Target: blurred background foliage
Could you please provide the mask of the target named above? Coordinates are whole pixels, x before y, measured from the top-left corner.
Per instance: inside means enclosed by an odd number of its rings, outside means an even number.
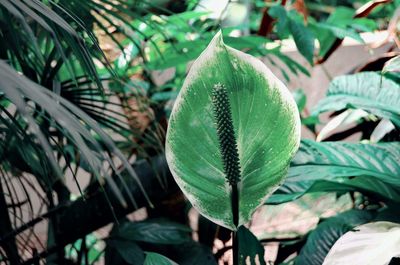
[[[319,141],[305,140],[291,167],[287,181],[267,202],[268,206],[262,221],[273,223],[273,216],[287,212],[294,213],[292,219],[301,218],[297,211],[304,208],[314,218],[337,215],[320,222],[317,227],[307,224],[293,231],[281,229],[265,232],[258,239],[245,227],[239,233],[246,247],[240,250],[244,257],[264,256],[264,246],[275,245],[275,264],[320,264],[335,241],[354,226],[373,220],[397,220],[400,195],[399,167],[400,85],[398,48],[399,48],[399,0],[265,1],[220,1],[198,0],[177,1],[91,0],[0,0],[0,264],[147,264],[223,264],[229,255],[230,233],[193,212],[177,188],[168,171],[163,154],[164,139],[170,111],[192,61],[199,56],[217,30],[223,29],[224,39],[228,45],[263,59],[276,67],[288,82],[291,75],[309,75],[310,67],[323,64],[337,49],[345,37],[364,43],[361,33],[387,30],[390,49],[387,54],[357,70],[368,72],[339,77],[332,81],[326,96],[311,112],[305,107],[307,98],[303,90],[294,91],[305,128]],[[282,51],[282,46],[290,38],[309,65],[295,61]],[[361,131],[361,137],[357,143],[346,143],[341,140]],[[327,123],[319,122],[320,113],[331,113]],[[343,126],[356,124],[343,132]]]

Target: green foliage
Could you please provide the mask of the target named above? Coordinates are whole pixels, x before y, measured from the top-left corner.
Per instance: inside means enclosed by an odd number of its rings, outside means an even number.
[[[144,262],[144,265],[177,265],[177,263],[176,263],[162,255],[155,253],[151,252],[147,252],[146,254],[146,258]]]
[[[388,119],[398,126],[400,125],[400,85],[394,81],[374,72],[365,72],[357,74],[337,77],[331,83],[328,89],[327,97],[320,101],[317,106],[313,109],[313,115],[317,115],[324,112],[341,110],[347,108],[359,108],[369,112],[379,117]]]
[[[306,101],[307,99],[304,90],[300,89],[298,89],[293,92],[294,101],[295,99],[299,112],[301,113],[304,109],[306,105]]]
[[[242,226],[237,230],[237,235],[239,242],[239,250],[238,248],[239,256],[239,264],[245,264],[254,265],[258,264],[262,265],[266,265],[264,258],[264,252],[265,252],[264,248],[258,240],[253,233],[243,226]]]
[[[128,240],[158,244],[181,244],[186,242],[191,241],[190,235],[191,229],[181,224],[165,220],[145,220],[147,221],[135,222],[124,222],[120,225],[116,227],[114,232],[111,234],[111,238],[118,238],[124,240]]]
[[[302,265],[318,265],[323,264],[326,256],[331,248],[340,237],[357,226],[369,222],[374,217],[370,212],[357,210],[349,210],[351,211],[344,212],[335,216],[322,221],[315,230],[314,230],[308,235],[306,243],[299,254],[295,261],[295,264]]]
[[[396,160],[400,155],[400,142],[373,144],[368,144],[336,142],[324,142],[320,143],[307,140],[303,140],[298,153],[292,161],[286,181],[278,191],[269,198],[268,203],[280,203],[296,199],[307,193],[334,191],[336,192],[359,191],[369,195],[375,196],[380,199],[399,202],[400,198],[399,196],[400,188],[397,178],[400,167]]]
[[[355,227],[353,231],[349,231],[338,240],[332,247],[324,261],[324,265],[338,264],[352,260],[364,264],[389,264],[394,257],[398,257],[400,253],[398,246],[400,243],[400,225],[396,223],[380,221],[382,222],[373,222]]]
[[[289,33],[292,35],[297,48],[301,54],[305,57],[310,64],[313,65],[314,49],[314,39],[315,41],[314,35],[310,28],[305,26],[303,21],[296,12],[287,12],[283,6],[279,5],[274,5],[269,11],[269,13],[272,17],[277,19],[277,32],[280,37],[283,38]]]
[[[399,202],[400,188],[398,178],[400,169],[397,161],[400,157],[400,148],[398,134],[394,141],[387,142],[387,137],[379,136],[381,143],[371,143],[367,140],[362,143],[330,142],[316,142],[309,140],[303,140],[298,153],[292,161],[287,178],[281,188],[268,199],[267,204],[278,204],[295,200],[305,194],[319,194],[327,192],[334,192],[339,196],[349,192],[354,198],[354,209],[337,215],[323,221],[312,231],[305,235],[307,239],[305,245],[300,248],[300,252],[295,259],[294,264],[334,264],[357,260],[357,263],[366,263],[366,252],[371,255],[367,260],[379,265],[381,255],[379,245],[379,238],[364,240],[362,233],[356,241],[349,239],[347,245],[341,244],[341,236],[359,225],[373,221],[386,221],[397,222],[398,209],[395,205]],[[332,125],[342,123],[351,124],[347,119],[363,124],[368,116],[365,111],[369,112],[378,117],[390,119],[395,125],[389,130],[384,130],[383,135],[393,131],[398,132],[397,120],[399,111],[395,109],[398,104],[399,87],[397,79],[389,76],[384,76],[374,72],[367,72],[338,77],[333,80],[328,89],[327,97],[321,100],[313,111],[313,115],[328,111],[346,110],[331,120],[326,126],[333,130],[337,129]],[[362,113],[357,119],[349,118],[353,112]],[[385,261],[389,261],[396,253],[389,252]],[[365,249],[365,253],[358,252],[360,248]],[[389,121],[381,120],[382,125]],[[373,259],[379,256],[378,260]],[[366,242],[370,242],[369,247]]]
[[[299,139],[299,117],[294,101],[285,87],[263,64],[251,57],[231,48],[223,43],[221,34],[217,34],[208,47],[194,63],[172,111],[167,134],[166,153],[169,166],[178,184],[194,206],[204,215],[219,224],[231,229],[236,229],[232,214],[234,204],[231,205],[231,188],[226,185],[223,152],[219,147],[217,128],[215,124],[211,96],[216,86],[224,86],[228,92],[241,170],[241,180],[239,186],[239,225],[246,223],[256,208],[269,195],[274,191],[284,177],[291,157],[297,148]],[[281,123],[275,123],[278,118]]]
[[[303,23],[295,20],[296,19],[290,19],[289,22],[289,28],[290,30],[296,45],[299,51],[307,60],[311,65],[313,64],[314,50],[314,37],[312,32],[306,27],[305,27]]]
[[[107,246],[105,250],[106,264],[123,264],[124,261],[128,264],[169,264],[174,265],[175,263],[167,258],[155,253],[145,253],[142,248],[145,248],[146,244],[151,244],[154,246],[160,245],[164,246],[169,245],[174,245],[181,246],[192,241],[190,234],[191,230],[187,226],[166,220],[158,219],[148,219],[148,220],[137,222],[131,222],[127,220],[123,220],[120,225],[115,225],[106,241]]]
[[[337,7],[329,16],[325,21],[320,21],[311,24],[315,32],[320,45],[319,55],[324,57],[334,43],[337,38],[343,39],[345,37],[349,37],[354,39],[360,42],[363,42],[359,34],[356,30],[357,26],[357,21],[361,21],[361,23],[367,23],[372,22],[371,28],[366,28],[366,31],[371,31],[375,28],[372,20],[362,19],[353,19],[354,13],[355,13],[353,9],[346,7]]]
[[[77,240],[74,244],[71,244],[65,247],[66,258],[76,261],[78,265],[79,264],[83,265],[87,262],[84,261],[87,260],[89,264],[95,263],[102,257],[101,240],[93,234],[86,235],[84,242],[82,239]],[[87,252],[82,254],[79,250],[87,248]],[[80,262],[77,258],[81,258]]]
[[[106,240],[107,246],[105,252],[105,264],[133,264],[131,265],[139,264],[143,264],[145,260],[145,255],[143,251],[135,242],[124,240],[111,240]]]
[[[306,67],[281,52],[280,40],[292,38],[300,54],[312,65],[330,54],[341,39],[348,37],[363,43],[360,33],[385,29],[400,2],[353,0],[306,1],[304,14],[300,2],[270,3],[259,0],[249,4],[229,1],[223,12],[216,15],[202,9],[204,1],[40,0],[0,0],[0,206],[0,262],[7,264],[94,264],[103,257],[106,264],[215,265],[222,260],[232,234],[226,229],[201,218],[198,230],[188,228],[188,218],[192,224],[196,215],[186,213],[189,206],[169,181],[171,177],[162,158],[167,120],[172,111],[172,119],[168,127],[167,154],[174,159],[185,162],[172,170],[193,206],[226,227],[236,229],[233,206],[239,200],[240,224],[249,221],[252,213],[260,203],[277,204],[292,205],[294,200],[306,194],[316,203],[328,192],[354,200],[348,203],[352,209],[321,221],[312,232],[300,231],[297,238],[265,238],[280,243],[276,263],[290,264],[290,256],[299,264],[322,264],[330,249],[335,260],[337,246],[350,252],[353,264],[362,245],[372,261],[373,253],[393,255],[385,245],[398,233],[397,224],[390,224],[394,232],[390,234],[383,229],[384,240],[373,236],[376,223],[372,223],[366,235],[371,241],[358,240],[359,246],[342,242],[344,234],[362,224],[374,221],[399,222],[400,185],[398,179],[400,109],[398,56],[387,62],[384,69],[338,77],[333,80],[326,96],[308,115],[305,92],[299,89],[293,93],[298,109],[284,87],[261,63],[237,50],[262,58],[276,67],[289,82],[289,73],[310,75]],[[246,227],[240,225],[236,232],[239,243],[240,262],[249,261],[253,264],[264,264],[264,247]],[[290,136],[299,129],[298,112],[302,113],[301,122],[316,135],[317,142],[305,140],[290,165],[299,138]],[[211,100],[215,84],[225,85],[224,102],[216,109]],[[142,221],[116,221],[141,206],[147,217]],[[271,31],[258,35],[265,9],[272,18]],[[48,239],[43,246],[35,246],[39,241],[36,225],[47,225]],[[104,238],[92,232],[114,219],[114,229]],[[355,131],[361,133],[360,142],[318,142],[326,138],[340,140],[353,135]],[[354,18],[364,3],[375,4],[371,13]],[[324,121],[324,113],[334,111],[333,115],[321,131],[318,118]],[[150,166],[145,171],[135,170],[143,157]],[[224,43],[213,37],[222,26]],[[240,197],[233,196],[233,187],[237,187]],[[172,103],[177,98],[178,107],[171,111]],[[236,172],[226,181],[226,171]],[[277,191],[288,169],[289,176]],[[199,243],[192,239],[192,234],[198,233]],[[191,69],[188,80],[184,82],[189,65]],[[301,211],[311,210],[308,204]]]

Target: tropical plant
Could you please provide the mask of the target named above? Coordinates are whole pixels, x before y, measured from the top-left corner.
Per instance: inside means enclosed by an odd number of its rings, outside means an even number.
[[[207,1],[17,0],[0,0],[0,199],[0,263],[9,264],[217,264],[231,248],[231,229],[235,230],[236,254],[243,260],[264,264],[274,257],[264,258],[264,246],[272,241],[279,244],[275,264],[322,264],[325,258],[334,263],[343,248],[352,247],[355,256],[368,242],[355,246],[348,239],[359,234],[350,232],[355,228],[372,234],[376,231],[397,231],[399,191],[399,69],[395,49],[383,57],[360,68],[371,71],[338,77],[332,81],[326,97],[309,113],[306,107],[306,95],[299,89],[294,94],[303,125],[315,135],[317,140],[302,140],[299,150],[290,163],[297,146],[298,137],[280,139],[284,134],[291,135],[286,129],[298,130],[297,109],[289,99],[290,111],[281,111],[287,126],[278,126],[275,115],[283,106],[278,103],[264,108],[260,102],[264,98],[278,100],[289,98],[286,92],[265,95],[265,91],[275,91],[266,82],[282,83],[273,77],[262,78],[254,70],[254,64],[265,73],[264,65],[228,47],[227,58],[214,58],[210,64],[220,61],[238,67],[248,74],[245,82],[236,71],[224,71],[214,65],[198,67],[199,61],[192,66],[191,61],[198,57],[221,27],[225,45],[264,59],[275,67],[289,81],[289,73],[309,75],[306,67],[281,52],[280,39],[292,38],[309,65],[324,63],[346,36],[361,41],[359,33],[389,26],[394,48],[398,42],[396,31],[398,1],[336,1],[324,4],[317,1],[267,2],[228,1],[217,15],[206,8]],[[251,226],[236,226],[247,222],[256,207],[264,203],[270,212],[279,211],[280,206],[296,204],[308,209],[328,193],[347,203],[347,209],[321,221],[315,228],[289,237],[278,233],[254,236]],[[214,118],[221,121],[221,131],[230,131],[223,123],[232,107],[233,132],[240,138],[238,160],[247,159],[246,171],[256,170],[252,178],[242,177],[238,183],[239,213],[246,213],[236,221],[231,218],[230,191],[222,174],[223,162],[218,146],[222,139],[213,126]],[[229,100],[230,108],[220,101],[222,116],[214,117],[213,103],[203,94],[191,94],[205,82],[213,84],[223,77],[219,100],[224,100],[225,90],[235,92],[241,82],[260,83],[256,90],[258,111],[245,109],[251,95],[239,94],[240,101]],[[190,200],[185,200],[169,170],[164,155],[165,137],[172,173]],[[183,100],[196,110],[205,107],[207,112],[192,111],[185,107],[172,109],[173,101]],[[206,177],[220,176],[206,185],[199,179],[191,183],[196,172],[207,173]],[[196,156],[188,168],[174,168],[171,159],[187,160]],[[193,213],[190,202],[206,216],[218,219],[221,226]],[[210,204],[212,192],[225,207],[220,211],[215,203],[207,210],[204,205]],[[254,137],[252,130],[264,124],[273,137],[266,136],[263,130]],[[185,119],[189,119],[198,130],[189,135]],[[192,74],[198,72],[201,79],[185,79],[189,66]],[[343,140],[357,133],[362,135],[352,144]],[[387,259],[394,263],[396,252],[386,251]],[[233,144],[220,144],[234,155]],[[270,152],[282,148],[286,153],[267,156]],[[218,171],[204,164],[205,160],[216,164]],[[198,187],[194,197],[188,185]],[[172,138],[190,139],[176,144]],[[254,183],[264,179],[262,190]],[[249,144],[253,138],[266,142]],[[243,57],[253,63],[238,63]],[[241,154],[242,146],[247,146],[248,153]],[[371,255],[371,259],[380,253],[378,248]],[[209,85],[206,90],[211,93],[215,86]],[[234,175],[230,180],[233,185],[238,180]],[[331,114],[329,121],[323,120],[327,113]],[[103,227],[113,223],[111,231]],[[281,184],[288,166],[288,176]],[[221,220],[223,212],[229,217]],[[218,191],[218,185],[226,187]]]
[[[365,114],[356,116],[351,124],[358,123],[352,128],[340,132],[343,122],[326,123],[330,133],[328,139],[340,140],[358,132],[362,133],[361,142],[357,143],[335,142],[316,142],[309,140],[303,141],[298,152],[292,162],[287,179],[280,189],[269,198],[266,204],[278,204],[298,199],[306,194],[319,194],[323,192],[335,192],[339,197],[350,192],[353,202],[352,209],[322,221],[315,229],[297,240],[301,248],[293,249],[278,259],[282,261],[295,251],[299,251],[293,262],[297,264],[335,264],[343,262],[341,255],[333,254],[336,250],[332,247],[338,239],[338,245],[342,235],[360,225],[371,222],[379,221],[398,222],[398,210],[397,204],[399,192],[399,185],[398,178],[400,170],[398,163],[400,157],[399,130],[395,120],[399,118],[399,110],[395,110],[391,116],[386,104],[379,103],[380,97],[385,103],[393,102],[389,105],[396,109],[399,105],[400,88],[398,79],[394,73],[365,72],[352,75],[338,77],[331,82],[326,97],[314,108],[313,115],[317,115],[326,111],[341,111],[340,115],[336,116],[332,121],[344,113],[348,118],[350,109],[364,110]],[[372,261],[375,250],[380,252],[373,246],[367,260]],[[382,255],[382,259],[375,259],[375,264],[387,264]],[[398,254],[394,254],[387,259],[394,263]],[[354,250],[352,260],[359,254],[359,259],[363,254]],[[360,240],[361,245],[372,239],[366,238]],[[379,82],[372,82],[378,76]],[[368,86],[361,85],[368,81]],[[372,99],[374,107],[369,103]]]
[[[264,202],[266,197],[274,191],[285,176],[291,158],[298,148],[300,137],[300,119],[295,102],[286,87],[259,61],[224,44],[221,33],[217,33],[207,48],[193,64],[176,102],[170,118],[166,144],[166,155],[169,167],[178,184],[192,204],[200,213],[216,223],[233,231],[233,244],[234,264],[242,263],[247,256],[239,256],[240,238],[237,239],[236,231],[244,224],[250,221],[252,215],[258,206]],[[279,116],[280,123],[275,122]]]
[[[268,92],[281,86],[268,71],[253,59],[225,46],[218,34],[200,57],[195,61],[172,111],[167,137],[166,155],[171,170],[178,184],[196,209],[213,222],[233,230],[233,264],[244,264],[249,255],[253,262],[266,263],[260,257],[247,253],[239,253],[241,239],[237,238],[236,229],[248,221],[263,197],[271,193],[285,173],[280,166],[289,160],[284,157],[292,153],[292,139],[296,137],[296,123],[292,117],[279,114],[287,111],[296,116],[297,111],[287,106],[285,101],[273,98],[286,95],[282,92]],[[327,142],[320,143],[304,140],[290,167],[288,177],[280,189],[271,196],[267,202],[276,204],[294,200],[308,193],[323,192],[358,192],[378,204],[370,210],[346,212],[347,218],[351,219],[355,215],[363,215],[361,219],[357,217],[353,223],[339,218],[340,225],[332,221],[330,229],[339,229],[326,234],[326,230],[319,227],[309,235],[294,264],[335,264],[340,254],[331,254],[324,260],[330,248],[340,236],[357,225],[374,220],[380,211],[398,212],[394,205],[398,198],[398,175],[400,171],[397,161],[400,157],[398,142],[371,144],[362,143],[358,144]],[[332,81],[325,99],[321,100],[312,113],[315,117],[325,111],[340,111],[346,108],[362,109],[366,114],[358,118],[386,119],[393,123],[394,128],[398,127],[400,95],[400,85],[390,78],[374,72],[366,72],[337,78]],[[261,72],[269,85],[258,85]],[[263,93],[273,97],[268,99]],[[325,248],[320,248],[322,242]]]
[[[168,67],[166,55],[172,55],[173,66],[180,69],[200,52],[211,33],[202,28],[205,24],[193,26],[189,23],[190,18],[199,20],[206,13],[193,10],[193,3],[187,6],[188,12],[174,15],[171,10],[150,2],[130,1],[13,1],[5,0],[0,3],[1,38],[5,41],[0,44],[1,56],[0,106],[1,110],[1,201],[1,259],[12,264],[33,263],[44,258],[49,262],[66,263],[64,245],[79,240],[71,249],[80,248],[77,259],[88,264],[85,235],[141,206],[153,206],[149,198],[154,193],[156,199],[160,190],[164,192],[170,182],[163,171],[163,161],[156,157],[163,151],[163,122],[168,111],[164,104],[172,98],[183,70],[178,71],[173,83],[158,88],[151,76],[153,70]],[[105,217],[97,222],[84,221],[80,232],[71,232],[72,227],[60,230],[66,220],[80,221],[73,215],[67,213],[85,212],[86,201],[90,199],[106,211],[96,215]],[[230,38],[236,45],[264,54],[267,40],[260,38]],[[38,226],[43,225],[43,219],[48,221],[48,246],[32,247],[42,243],[35,231]],[[187,35],[190,31],[197,33],[198,45],[188,45]],[[139,169],[137,174],[129,161],[133,156],[136,160],[146,159],[148,163],[133,163]],[[74,194],[66,183],[72,178],[75,183],[78,194]],[[105,44],[113,46],[119,51],[117,57],[104,48]],[[82,184],[82,174],[86,175],[87,186]],[[279,56],[279,50],[275,48],[272,52]],[[146,176],[155,176],[147,183]],[[187,53],[187,47],[196,49]],[[37,200],[40,205],[39,210],[35,205]]]

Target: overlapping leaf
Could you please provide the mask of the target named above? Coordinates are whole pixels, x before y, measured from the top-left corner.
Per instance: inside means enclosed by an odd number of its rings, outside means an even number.
[[[396,223],[380,221],[364,224],[356,227],[354,231],[350,231],[345,234],[335,243],[325,259],[323,265],[331,265],[348,263],[350,261],[355,264],[376,265],[384,265],[389,264],[393,257],[400,257],[400,250],[399,246],[400,242],[400,225]]]
[[[350,211],[344,212],[338,215],[327,219],[321,222],[316,229],[309,233],[305,246],[302,249],[295,261],[295,265],[318,265],[322,264],[330,249],[341,236],[352,229],[356,226],[370,221],[375,216],[369,211],[351,210]]]
[[[308,192],[329,191],[345,191],[356,190],[377,196],[381,199],[391,200],[396,201],[400,200],[398,177],[400,171],[400,167],[398,162],[400,158],[400,143],[396,142],[375,144],[361,144],[337,142],[325,142],[319,143],[308,140],[304,140],[298,152],[293,160],[286,180],[282,187],[269,199],[269,203],[280,203],[292,200],[297,198]]]
[[[377,116],[391,120],[395,125],[400,126],[400,85],[393,81],[375,72],[363,72],[358,74],[341,76],[334,79],[329,86],[326,98],[322,99],[313,111],[313,115],[317,115],[323,112],[341,110],[347,108],[359,108],[369,112]]]

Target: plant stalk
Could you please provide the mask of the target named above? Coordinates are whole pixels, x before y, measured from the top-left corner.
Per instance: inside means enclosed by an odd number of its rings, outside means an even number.
[[[233,222],[236,227],[236,229],[238,228],[239,218],[239,197],[237,184],[235,184],[230,187],[232,187],[231,196],[231,203],[233,219]],[[237,238],[237,230],[232,231],[232,237],[233,265],[238,265],[239,263],[239,242]]]
[[[240,182],[241,176],[238,150],[235,135],[229,98],[227,90],[223,84],[218,83],[214,86],[212,98],[217,133],[219,144],[226,180],[231,187],[231,192],[230,196],[231,200],[232,217],[235,228],[232,235],[233,265],[239,265],[239,258],[237,234],[236,230],[237,230],[239,222],[239,200],[238,183]]]
[[[239,251],[238,246],[239,248],[239,242],[237,238],[237,232],[236,230],[232,232],[232,243],[233,261],[233,265],[239,265]]]

